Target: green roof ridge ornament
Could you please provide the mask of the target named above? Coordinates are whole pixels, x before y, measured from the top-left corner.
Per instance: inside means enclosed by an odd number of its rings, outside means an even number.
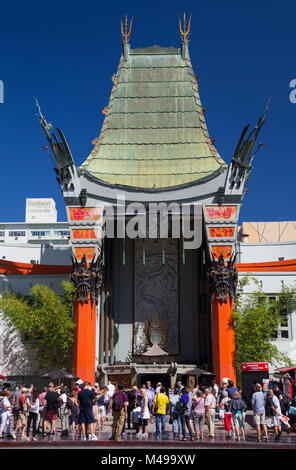
[[[50,131],[51,133],[53,127],[51,123],[47,123],[47,122],[41,111],[41,109],[38,101],[36,97],[33,98],[35,98],[35,102],[38,109],[38,114],[34,114],[39,117],[40,124],[41,124],[47,135],[48,136],[50,135]]]
[[[259,142],[256,149],[254,149],[257,140],[261,129],[266,121],[266,116],[270,103],[271,99],[269,98],[264,111],[259,117],[257,123],[252,130],[249,130],[250,124],[245,126],[241,134],[236,147],[229,167],[225,185],[224,195],[237,195],[242,198],[245,191],[245,183],[248,181],[252,167],[253,161],[255,156],[264,144]]]
[[[45,132],[53,154],[58,170],[62,169],[69,166],[73,166],[74,164],[73,158],[70,150],[63,133],[57,126],[56,128],[60,138],[59,140],[53,132],[52,133],[53,128],[52,124],[47,122],[41,111],[41,109],[37,99],[35,98],[36,105],[38,109],[38,113],[37,115],[40,123]]]

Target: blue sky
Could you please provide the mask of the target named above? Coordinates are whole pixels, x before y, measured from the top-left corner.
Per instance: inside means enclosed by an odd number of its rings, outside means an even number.
[[[63,130],[77,165],[81,164],[93,148],[91,141],[99,135],[104,116],[101,111],[107,106],[112,85],[111,77],[116,72],[121,53],[120,19],[126,14],[134,17],[131,41],[131,48],[158,45],[179,47],[178,15],[182,15],[184,11],[192,15],[190,50],[192,65],[199,78],[199,89],[209,131],[221,156],[229,163],[243,127],[248,123],[255,125],[270,96],[271,102],[266,124],[259,140],[265,145],[256,156],[241,211],[240,221],[296,220],[295,208],[296,138],[296,104],[290,103],[290,81],[296,78],[296,3],[288,0],[281,2],[271,0],[227,1],[214,0],[210,2],[192,1],[148,1],[102,2],[98,0],[41,2],[28,0],[24,2],[18,1],[2,2],[0,20],[0,79],[4,84],[4,103],[0,104],[1,206],[0,221],[24,221],[26,197],[51,197],[55,199],[58,211],[58,220],[66,220],[64,201],[49,156],[41,147],[46,141],[35,116],[34,95],[38,98],[43,113],[49,122]]]

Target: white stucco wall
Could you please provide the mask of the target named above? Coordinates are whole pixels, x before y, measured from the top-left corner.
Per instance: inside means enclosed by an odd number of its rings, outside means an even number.
[[[30,263],[34,260],[34,263],[50,265],[71,265],[71,261],[72,249],[71,245],[64,243],[66,244],[18,244],[20,245],[4,244],[0,243],[0,259],[4,259],[10,261],[25,263]]]
[[[241,263],[260,262],[278,261],[284,257],[284,260],[295,259],[296,257],[296,241],[292,241],[288,242],[262,243],[241,243],[241,242],[237,244],[237,262]]]

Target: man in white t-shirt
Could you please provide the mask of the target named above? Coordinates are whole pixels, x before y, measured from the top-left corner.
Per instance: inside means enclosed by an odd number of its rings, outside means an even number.
[[[206,389],[205,392],[206,396],[205,401],[205,407],[206,411],[205,413],[206,415],[209,432],[209,438],[214,438],[215,436],[215,419],[216,401],[215,397],[213,393],[211,393],[210,389]]]
[[[108,386],[107,386],[109,393],[111,400],[115,391],[115,386],[111,383],[110,379],[108,382]]]
[[[279,414],[281,416],[282,414],[280,404],[278,397],[274,394],[273,393],[272,399],[275,409],[275,410],[277,414],[276,419],[278,424],[279,434],[281,434],[281,422],[279,418]]]
[[[213,380],[212,383],[213,393],[215,397],[216,401],[217,400],[219,387],[218,386],[215,380]]]

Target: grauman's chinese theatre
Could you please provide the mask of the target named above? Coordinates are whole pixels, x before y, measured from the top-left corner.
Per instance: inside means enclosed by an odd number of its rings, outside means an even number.
[[[177,378],[193,380],[200,374],[213,373],[219,382],[224,375],[235,381],[234,354],[235,349],[234,334],[231,322],[237,275],[235,267],[235,244],[239,211],[255,150],[254,146],[266,115],[260,117],[256,126],[250,131],[247,125],[243,130],[228,166],[220,156],[208,131],[205,119],[205,110],[200,101],[198,79],[191,64],[188,46],[190,25],[185,16],[180,22],[181,48],[158,46],[130,49],[131,26],[126,19],[122,26],[122,53],[117,71],[112,77],[113,86],[108,106],[103,110],[105,116],[100,135],[93,140],[94,148],[81,166],[77,167],[60,128],[55,135],[39,109],[40,122],[45,131],[56,165],[57,180],[61,186],[66,206],[73,250],[73,266],[71,278],[77,287],[77,299],[74,307],[76,328],[73,355],[73,373],[84,380],[106,382],[107,378],[130,385],[143,382],[150,378],[172,386]],[[186,248],[184,236],[175,236],[173,229],[174,209],[168,214],[169,236],[163,238],[157,229],[153,237],[138,235],[128,238],[124,229],[131,220],[133,203],[144,210],[161,205],[186,208],[186,217],[182,215],[180,225],[184,225],[184,218],[198,219],[198,247]],[[103,236],[104,217],[112,209],[116,222],[113,236]]]

